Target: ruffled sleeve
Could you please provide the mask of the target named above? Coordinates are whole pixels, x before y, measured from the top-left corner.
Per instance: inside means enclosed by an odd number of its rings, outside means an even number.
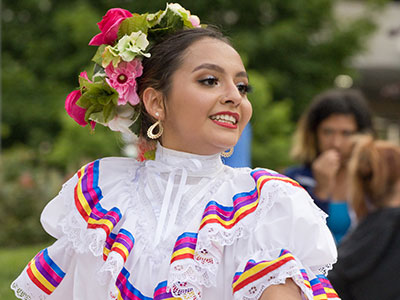
[[[232,286],[235,299],[258,299],[266,288],[270,285],[284,283],[287,278],[292,278],[308,299],[339,299],[325,275],[335,261],[337,255],[335,243],[325,221],[326,215],[317,207],[304,189],[295,181],[274,172],[263,170],[259,170],[251,173],[256,181],[259,194],[259,200],[256,220],[252,231],[248,233],[248,239],[242,239],[236,248],[235,263],[237,267]]]
[[[134,244],[133,234],[134,220],[126,221],[126,216],[131,201],[131,185],[139,163],[131,159],[125,158],[106,158],[89,163],[84,166],[69,180],[64,185],[60,192],[44,209],[41,216],[41,222],[45,230],[58,240],[55,243],[37,254],[11,286],[18,298],[23,299],[72,299],[77,296],[89,299],[108,299],[108,295],[116,293],[115,279],[125,263]],[[83,289],[82,282],[87,285]],[[110,281],[110,273],[113,280]]]

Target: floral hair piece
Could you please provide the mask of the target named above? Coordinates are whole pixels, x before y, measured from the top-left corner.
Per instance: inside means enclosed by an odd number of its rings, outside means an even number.
[[[88,45],[98,46],[97,52],[91,60],[95,63],[93,75],[90,81],[86,71],[82,72],[79,77],[79,89],[73,91],[66,97],[65,108],[67,112],[79,125],[84,126],[90,124],[91,130],[98,123],[108,127],[113,131],[132,132],[139,136],[140,128],[140,122],[136,122],[140,116],[140,99],[137,93],[137,83],[136,79],[143,74],[142,59],[152,56],[148,51],[154,43],[160,40],[166,35],[182,29],[200,27],[200,19],[176,3],[167,3],[166,9],[153,14],[134,14],[124,9],[116,8],[110,9],[98,24],[101,32],[92,38]]]

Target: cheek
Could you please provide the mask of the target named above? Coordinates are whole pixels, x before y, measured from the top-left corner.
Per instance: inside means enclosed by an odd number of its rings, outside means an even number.
[[[330,138],[327,137],[322,134],[317,134],[317,144],[319,151],[323,152],[324,151],[328,149],[330,145]]]
[[[342,147],[343,151],[342,151],[344,155],[350,156],[351,152],[352,152],[352,148],[353,144],[351,139],[346,139],[343,143]]]
[[[243,129],[247,124],[250,120],[252,115],[252,106],[250,102],[248,101],[247,101],[243,103],[242,110],[242,117],[241,121]]]

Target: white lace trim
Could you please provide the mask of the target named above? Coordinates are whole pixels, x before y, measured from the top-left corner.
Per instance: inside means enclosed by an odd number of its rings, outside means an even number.
[[[47,299],[47,295],[46,295],[42,292],[35,293],[36,286],[35,286],[30,282],[26,280],[25,279],[22,274],[21,274],[10,286],[13,291],[14,291],[15,295],[18,299],[27,300],[37,299],[38,300],[45,300]],[[24,272],[26,272],[25,269]]]
[[[100,256],[103,254],[103,250],[105,243],[106,238],[106,234],[102,228],[94,229],[87,229],[87,223],[83,220],[81,216],[74,211],[70,211],[70,212],[60,223],[61,228],[67,239],[71,244],[73,249],[78,253],[85,253],[89,251],[95,256]]]
[[[268,274],[268,276],[265,276],[247,285],[238,291],[234,295],[234,300],[255,300],[260,298],[262,294],[269,286],[281,284],[285,283],[286,279],[291,278],[298,285],[305,296],[307,296],[307,299],[312,300],[313,298],[312,290],[304,284],[304,280],[299,270],[299,268],[295,262],[291,262],[293,263],[288,263],[273,271]]]
[[[333,269],[333,264],[337,263],[336,262],[336,261],[330,264],[327,264],[322,266],[310,267],[311,271],[313,271],[315,273],[324,274],[322,275],[327,276],[329,271]]]

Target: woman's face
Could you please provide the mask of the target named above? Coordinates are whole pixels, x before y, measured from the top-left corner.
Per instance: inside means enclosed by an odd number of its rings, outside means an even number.
[[[246,72],[239,54],[229,45],[216,39],[204,38],[194,43],[185,51],[182,64],[172,76],[172,85],[166,100],[166,113],[163,121],[164,131],[161,140],[163,146],[175,150],[204,155],[214,154],[225,150],[235,145],[252,114],[252,108],[247,96],[248,80]]]
[[[355,119],[353,115],[345,114],[334,114],[331,115],[320,123],[317,129],[317,134],[318,146],[320,153],[324,152],[328,150],[334,150],[340,155],[341,163],[344,164],[346,163],[350,156],[353,144],[352,136],[357,132],[357,124]]]

